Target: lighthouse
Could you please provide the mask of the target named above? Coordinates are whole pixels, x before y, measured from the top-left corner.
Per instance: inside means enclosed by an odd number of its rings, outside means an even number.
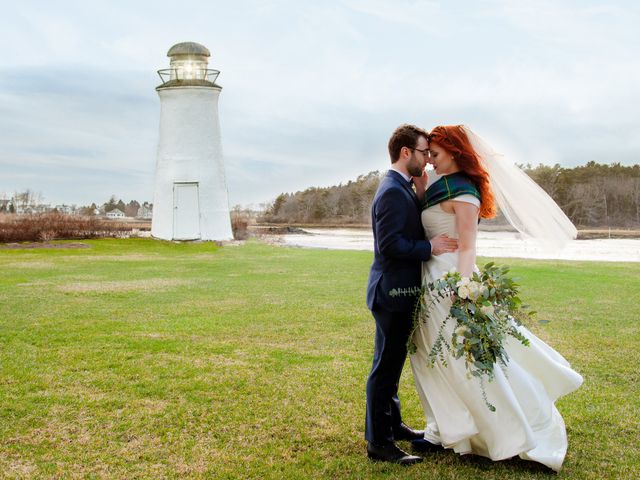
[[[152,227],[152,237],[169,240],[232,240],[232,235],[218,112],[218,101],[221,89],[215,82],[220,72],[208,68],[209,49],[191,41],[172,46],[166,55],[170,58],[170,68],[157,71],[163,83],[156,88],[161,101],[159,140],[156,165]]]

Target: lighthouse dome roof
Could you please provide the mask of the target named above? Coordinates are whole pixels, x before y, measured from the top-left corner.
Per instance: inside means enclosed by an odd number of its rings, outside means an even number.
[[[173,45],[169,50],[167,54],[168,57],[179,55],[197,55],[209,57],[210,53],[208,49],[202,45],[195,42],[183,42]]]

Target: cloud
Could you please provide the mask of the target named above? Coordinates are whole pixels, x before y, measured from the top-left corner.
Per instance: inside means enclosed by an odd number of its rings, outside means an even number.
[[[176,41],[200,41],[212,51],[210,66],[221,70],[220,116],[231,204],[262,203],[282,192],[335,184],[387,166],[386,140],[398,123],[411,122],[429,128],[437,124],[466,123],[525,162],[577,164],[587,161],[638,163],[639,140],[635,134],[640,126],[635,107],[640,101],[640,63],[637,58],[639,8],[632,3],[611,3],[504,1],[450,3],[406,0],[395,2],[350,0],[316,3],[241,0],[232,4],[196,2],[191,9],[167,9],[169,2],[61,2],[15,2],[6,6],[7,25],[0,34],[8,47],[0,62],[0,191],[32,187],[58,202],[88,203],[105,200],[112,195],[151,201],[159,118],[156,69],[168,67],[167,51]]]
[[[436,32],[444,26],[440,23],[444,21],[440,2],[435,1],[423,0],[404,0],[392,2],[386,2],[383,0],[347,0],[346,6],[356,12],[369,15],[385,23],[392,22],[401,25],[417,28],[422,31],[427,31],[431,33]]]

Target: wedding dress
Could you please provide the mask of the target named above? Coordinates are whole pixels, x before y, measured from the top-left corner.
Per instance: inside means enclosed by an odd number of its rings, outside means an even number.
[[[519,456],[524,459],[539,462],[556,471],[560,470],[567,450],[567,437],[564,422],[554,403],[560,397],[576,390],[583,380],[562,356],[524,327],[519,328],[530,341],[530,346],[525,346],[510,336],[506,342],[506,350],[510,358],[507,367],[495,368],[495,380],[484,382],[487,400],[497,408],[491,412],[483,400],[480,379],[469,376],[463,358],[455,359],[449,354],[446,368],[438,358],[432,368],[428,355],[442,321],[448,314],[451,303],[443,300],[431,308],[426,322],[419,325],[412,338],[418,350],[410,359],[415,383],[426,417],[425,439],[435,444],[440,444],[460,454],[475,454],[498,460]],[[442,234],[458,238],[454,214],[446,213],[439,203],[422,211],[422,224],[429,238]],[[423,263],[423,282],[431,282],[457,265],[458,255],[454,252],[431,257],[429,261]],[[453,200],[479,204],[478,200],[470,195],[462,195]],[[455,321],[448,321],[444,333],[444,338],[451,338]]]

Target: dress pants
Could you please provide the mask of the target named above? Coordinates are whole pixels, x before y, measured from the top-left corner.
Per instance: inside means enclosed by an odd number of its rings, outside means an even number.
[[[407,354],[406,346],[412,323],[412,312],[391,312],[375,306],[372,313],[376,323],[375,345],[372,368],[368,378],[366,389],[367,400],[366,405],[366,417],[365,436],[366,440],[377,445],[384,445],[393,441],[393,429],[399,426],[401,422],[400,403],[398,396],[399,382]]]

